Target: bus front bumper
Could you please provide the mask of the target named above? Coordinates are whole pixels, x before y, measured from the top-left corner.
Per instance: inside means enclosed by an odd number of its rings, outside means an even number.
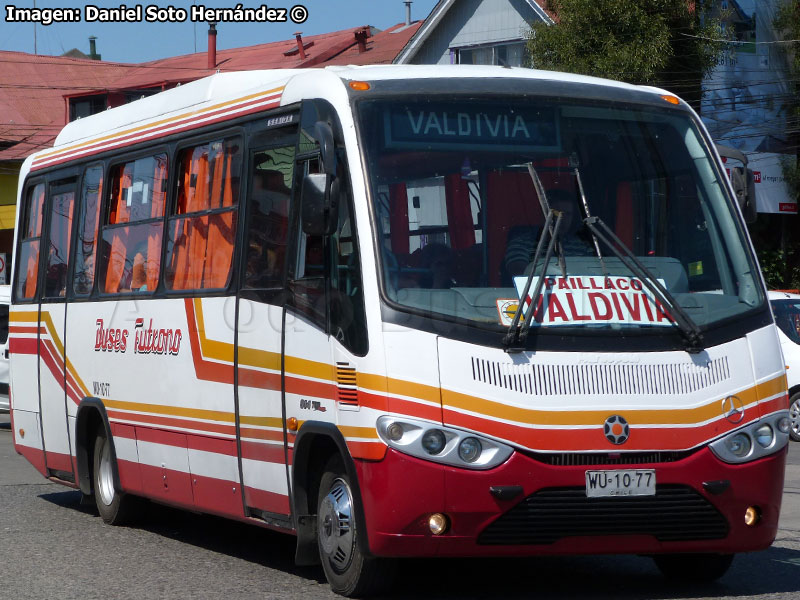
[[[657,464],[553,467],[516,452],[502,465],[486,472],[452,468],[411,457],[389,449],[384,460],[378,462],[356,461],[364,509],[369,547],[372,555],[403,557],[629,553],[640,554],[691,552],[732,553],[765,549],[773,542],[777,531],[787,450],[740,466],[723,463],[706,447],[677,462]],[[625,504],[631,498],[617,499],[610,509],[594,499],[585,499],[586,471],[601,469],[655,469],[657,488],[655,505],[639,500]],[[428,520],[432,513],[445,513],[450,524],[444,534],[432,535]],[[759,518],[755,525],[745,524],[745,512],[753,506]],[[511,499],[498,498],[497,488],[519,492]],[[664,493],[678,494],[678,499],[667,497]]]

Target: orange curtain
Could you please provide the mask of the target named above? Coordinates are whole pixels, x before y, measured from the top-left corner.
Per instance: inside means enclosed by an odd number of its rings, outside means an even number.
[[[209,216],[187,217],[175,220],[172,233],[173,247],[170,262],[173,275],[172,289],[194,289],[223,287],[227,283],[233,252],[235,233],[235,216],[232,212]],[[184,164],[183,190],[178,202],[178,215],[206,210],[234,206],[235,201],[231,177],[233,157],[238,148],[229,148],[218,141],[194,148],[190,161],[188,152]],[[214,146],[219,146],[219,150],[212,153]]]
[[[125,228],[115,229],[112,236],[111,251],[107,265],[104,289],[106,293],[118,293],[120,290],[120,285],[125,272],[126,250],[129,227],[123,227]]]
[[[24,298],[34,298],[38,276],[39,248],[39,240],[32,240],[26,244],[29,250],[27,263],[26,266],[26,276],[24,288]]]

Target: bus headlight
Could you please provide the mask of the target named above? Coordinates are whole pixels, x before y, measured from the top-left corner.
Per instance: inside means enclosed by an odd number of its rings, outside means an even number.
[[[763,448],[767,448],[771,445],[774,440],[774,435],[773,428],[768,424],[764,424],[757,429],[755,433],[755,437],[758,444]]]
[[[789,437],[786,422],[789,418],[788,411],[780,411],[735,431],[729,433],[713,442],[709,446],[716,456],[724,462],[736,464],[755,460],[774,453],[784,448],[788,443]]]
[[[440,453],[444,450],[446,443],[446,438],[443,432],[437,429],[430,429],[425,432],[421,441],[422,446],[427,453],[432,455],[436,455]]]
[[[377,421],[377,431],[382,441],[392,448],[406,454],[427,460],[464,468],[482,470],[493,468],[506,461],[514,451],[511,447],[488,438],[471,433],[408,417],[380,416]]]
[[[466,437],[459,443],[458,452],[459,456],[464,462],[471,463],[475,462],[479,458],[482,451],[482,446],[480,441],[474,437]]]
[[[744,433],[739,433],[726,439],[726,447],[732,454],[738,458],[743,458],[747,456],[752,448],[752,444],[748,435]]]

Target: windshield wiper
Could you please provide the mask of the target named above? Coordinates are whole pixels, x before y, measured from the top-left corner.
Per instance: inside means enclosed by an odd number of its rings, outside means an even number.
[[[633,274],[639,278],[644,286],[652,293],[656,300],[669,309],[664,311],[666,316],[680,331],[684,339],[687,351],[691,353],[698,353],[703,350],[703,338],[702,333],[697,325],[665,287],[658,281],[656,277],[630,250],[622,241],[599,217],[594,216],[585,218],[584,222],[594,236],[605,244]]]
[[[539,199],[543,215],[547,215],[551,210],[544,187],[538,174],[532,162],[527,163],[528,171],[534,185],[535,190]],[[558,256],[559,266],[564,277],[567,277],[566,263],[563,250],[560,241],[556,240],[555,251]],[[552,223],[549,227],[549,232],[552,237],[554,234]]]
[[[544,226],[542,230],[533,260],[528,270],[524,287],[520,294],[519,304],[509,329],[503,340],[503,344],[507,353],[514,353],[524,351],[526,345],[527,335],[536,311],[539,298],[541,295],[548,267],[555,247],[558,242],[558,236],[563,217],[563,213],[548,208]],[[534,274],[546,240],[547,246],[543,264],[539,270],[538,277],[527,313],[525,309],[526,300],[532,284]],[[520,322],[523,314],[525,314],[525,320],[520,327]],[[555,217],[555,225],[552,224]]]

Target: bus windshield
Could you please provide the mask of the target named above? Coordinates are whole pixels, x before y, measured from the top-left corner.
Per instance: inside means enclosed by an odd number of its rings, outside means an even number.
[[[687,111],[635,105],[513,97],[485,99],[434,96],[429,99],[399,98],[362,101],[357,110],[366,157],[380,245],[384,295],[395,307],[431,318],[468,320],[471,325],[498,330],[510,326],[524,290],[544,278],[530,326],[541,331],[564,332],[565,327],[600,332],[625,328],[666,328],[675,325],[674,312],[649,291],[642,278],[653,278],[667,290],[681,312],[701,329],[763,305],[764,299],[746,241],[697,126]],[[552,259],[545,265],[543,249],[537,264],[533,263],[543,231],[548,210],[561,217]],[[586,226],[589,216],[618,238],[613,249],[596,234],[602,229]],[[622,255],[633,255],[644,269],[631,270]]]

